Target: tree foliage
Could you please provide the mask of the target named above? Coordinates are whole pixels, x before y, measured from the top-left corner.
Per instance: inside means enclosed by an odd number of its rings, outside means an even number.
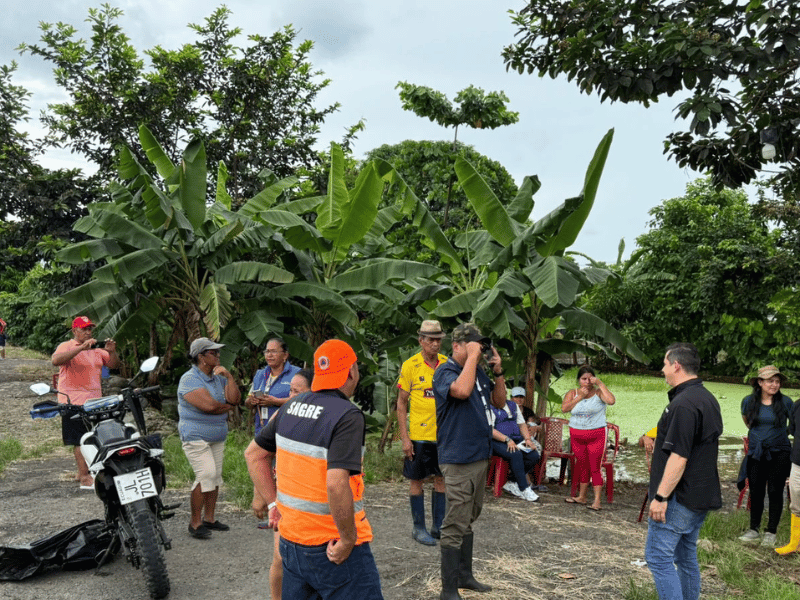
[[[236,199],[254,196],[263,186],[257,175],[266,165],[282,179],[299,167],[311,167],[318,161],[313,146],[322,121],[339,106],[315,107],[317,96],[329,83],[308,61],[311,41],[297,43],[297,32],[289,25],[269,36],[249,35],[247,45],[235,45],[242,30],[228,26],[230,11],[223,6],[215,10],[201,25],[190,24],[198,39],[174,51],[157,46],[144,52],[151,63],[147,66],[118,22],[123,10],[106,5],[88,12],[92,34],[88,41],[80,39],[78,29],[66,23],[42,23],[40,44],[23,44],[20,49],[52,63],[56,82],[68,96],[68,101],[50,105],[42,120],[49,128],[49,143],[67,147],[97,165],[101,176],[108,180],[114,179],[116,155],[123,146],[138,152],[137,136],[140,125],[146,125],[161,142],[169,159],[177,161],[183,148],[193,137],[202,140],[212,165],[223,160],[227,166],[229,193]]]
[[[379,158],[391,164],[409,187],[426,206],[430,213],[439,223],[443,223],[444,212],[447,206],[447,195],[451,193],[448,224],[444,229],[444,234],[452,237],[477,224],[476,217],[461,186],[455,178],[455,160],[461,156],[474,165],[481,176],[504,203],[510,203],[517,194],[517,187],[511,176],[501,164],[481,154],[471,147],[458,142],[406,140],[398,144],[384,145],[369,151],[366,155],[367,162]],[[411,221],[399,221],[386,235],[387,239],[396,245],[397,251],[415,259],[438,263],[438,256],[420,242],[421,234]],[[390,187],[385,197],[384,203],[393,204],[398,200],[398,191]]]
[[[775,341],[768,308],[772,297],[790,283],[797,268],[795,256],[775,246],[781,232],[770,228],[766,220],[755,213],[743,191],[716,191],[708,178],[688,184],[684,197],[667,200],[651,211],[650,231],[638,237],[636,261],[621,282],[608,282],[591,290],[584,304],[586,308],[603,317],[632,338],[655,361],[673,341],[691,341],[697,345],[705,368],[717,367],[730,373],[747,373],[753,365],[765,360]]]
[[[647,106],[665,96],[680,95],[675,109],[677,116],[688,121],[688,129],[668,135],[664,151],[681,166],[709,173],[716,186],[738,187],[755,179],[760,171],[773,169],[762,156],[762,132],[769,130],[775,135],[780,171],[774,176],[774,186],[793,197],[798,190],[800,102],[800,5],[790,0],[753,0],[748,2],[675,0],[636,2],[622,0],[571,1],[534,0],[512,17],[519,30],[519,40],[505,48],[503,55],[509,69],[553,77],[564,74],[587,94],[597,93],[603,101],[637,102]]]
[[[566,200],[560,206],[533,223],[529,219],[534,207],[533,197],[540,187],[538,177],[526,177],[514,198],[503,202],[493,191],[474,166],[464,158],[458,158],[455,167],[457,177],[482,227],[469,229],[456,236],[455,245],[469,257],[446,281],[443,295],[438,295],[438,290],[421,288],[416,295],[421,298],[435,293],[436,303],[429,303],[431,312],[442,319],[475,320],[511,356],[506,365],[509,374],[524,382],[527,390],[527,405],[532,406],[534,390],[540,389],[537,411],[545,414],[554,355],[564,352],[604,353],[616,359],[620,352],[641,361],[645,358],[636,346],[601,319],[575,305],[581,293],[608,275],[607,271],[591,267],[584,270],[563,255],[576,240],[591,210],[614,132],[610,130],[599,144],[586,172],[583,188],[578,196]]]
[[[30,94],[24,87],[12,84],[12,77],[17,68],[16,62],[9,65],[0,65],[0,220],[5,221],[9,215],[19,216],[25,212],[25,196],[19,189],[30,176],[35,167],[35,147],[21,128],[22,123],[28,120],[28,107],[27,100]]]

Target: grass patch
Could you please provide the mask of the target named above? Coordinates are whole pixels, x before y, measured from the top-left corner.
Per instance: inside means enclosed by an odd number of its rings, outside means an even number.
[[[244,451],[253,439],[250,433],[238,430],[231,430],[226,440],[223,467],[223,477],[226,487],[226,498],[240,509],[249,510],[252,500],[253,485],[249,475],[244,457]],[[163,438],[164,458],[169,488],[180,488],[188,486],[194,481],[194,473],[185,456],[179,436],[175,433]]]
[[[381,434],[376,434],[367,436],[366,445],[366,449],[364,459],[364,475],[365,483],[390,482],[394,482],[403,479],[402,475],[403,457],[400,443],[395,443],[392,448],[387,448],[383,454],[378,451],[378,445],[380,440]]]
[[[703,597],[723,599],[746,598],[750,600],[794,600],[798,597],[796,572],[798,564],[797,555],[782,557],[769,548],[763,548],[755,544],[746,544],[739,541],[738,536],[749,527],[749,513],[743,510],[728,513],[710,512],[700,533],[698,556],[701,567],[704,590]],[[625,600],[655,600],[657,595],[653,584],[640,584],[632,581],[624,596]],[[787,511],[778,529],[779,545],[785,543],[789,536],[789,516]],[[708,587],[715,587],[713,579],[724,583],[726,594],[708,594]]]
[[[25,348],[13,346],[6,346],[6,357],[10,359],[50,360],[50,355],[46,355],[36,351]]]
[[[39,458],[52,453],[58,449],[63,447],[63,442],[59,439],[51,439],[42,443],[37,446],[26,451],[22,457],[24,459],[28,459]]]
[[[17,440],[13,438],[4,440],[0,440],[0,474],[4,471],[7,465],[17,459],[22,455],[22,444]]]

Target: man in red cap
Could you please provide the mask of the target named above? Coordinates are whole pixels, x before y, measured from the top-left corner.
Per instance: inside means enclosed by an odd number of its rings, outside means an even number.
[[[58,400],[63,403],[67,403],[67,397],[73,405],[83,405],[87,400],[102,397],[101,374],[103,366],[113,369],[118,367],[120,362],[116,352],[116,343],[110,339],[106,340],[104,348],[95,347],[98,342],[93,336],[94,324],[87,316],[80,316],[74,319],[72,326],[73,339],[60,344],[51,357],[52,365],[59,367],[58,382]],[[62,440],[65,445],[72,445],[77,465],[78,479],[82,489],[93,489],[93,481],[79,447],[81,437],[87,431],[82,420],[65,417],[62,421]]]
[[[314,354],[314,378],[310,392],[299,394],[282,406],[249,446],[245,453],[250,475],[266,506],[270,525],[275,528],[280,524],[280,552],[283,564],[282,597],[294,599],[356,598],[363,600],[383,599],[378,572],[369,544],[373,537],[363,504],[364,485],[362,464],[365,436],[365,421],[363,413],[349,401],[360,381],[356,354],[346,342],[333,339],[323,343]],[[272,458],[276,457],[277,486],[270,473]],[[255,510],[257,517],[263,518],[263,508]],[[344,564],[349,567],[344,571],[338,567]],[[340,576],[349,571],[350,577]]]

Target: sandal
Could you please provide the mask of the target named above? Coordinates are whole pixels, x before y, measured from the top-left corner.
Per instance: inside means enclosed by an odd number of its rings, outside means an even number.
[[[582,502],[573,497],[564,498],[566,503],[584,505],[586,507],[587,503],[586,501]]]

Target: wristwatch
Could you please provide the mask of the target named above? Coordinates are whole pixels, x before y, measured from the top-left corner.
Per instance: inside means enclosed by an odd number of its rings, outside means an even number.
[[[654,499],[659,502],[665,502],[666,500],[663,496],[657,493],[654,495]]]

